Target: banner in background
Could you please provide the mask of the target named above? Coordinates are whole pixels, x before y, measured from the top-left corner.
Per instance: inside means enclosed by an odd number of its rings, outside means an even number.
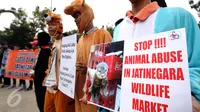
[[[9,53],[8,59],[6,65],[6,69],[5,76],[11,78],[16,78],[26,80],[32,80],[32,79],[28,74],[33,68],[34,65],[35,67],[35,62],[38,54],[38,50],[32,51],[34,50],[28,50],[24,51],[20,50],[19,51],[15,50],[10,50]]]

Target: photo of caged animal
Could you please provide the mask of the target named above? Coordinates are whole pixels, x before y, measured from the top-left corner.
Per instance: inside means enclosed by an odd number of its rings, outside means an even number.
[[[101,96],[105,96],[105,97],[109,95],[108,88],[108,80],[107,73],[109,68],[108,67],[107,63],[103,62],[99,62],[101,63],[97,64],[96,69],[94,69],[88,68],[88,74],[91,80],[91,84],[89,88],[88,87],[88,92],[90,92],[92,96],[91,97],[90,101],[92,102],[96,102],[97,104],[99,103],[98,98],[98,97],[101,93]]]

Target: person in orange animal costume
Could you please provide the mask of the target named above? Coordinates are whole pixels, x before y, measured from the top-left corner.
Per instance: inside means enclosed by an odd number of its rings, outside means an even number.
[[[55,40],[52,50],[52,55],[51,62],[49,65],[49,69],[47,70],[48,74],[45,79],[43,84],[44,86],[46,82],[47,89],[45,97],[45,101],[44,110],[46,112],[75,112],[75,109],[74,104],[75,106],[74,100],[64,94],[60,91],[58,89],[59,80],[60,70],[60,61],[61,51],[63,32],[63,25],[61,21],[62,20],[60,15],[51,12],[47,12],[49,13],[45,14],[45,19],[48,26],[48,31],[49,33]],[[48,77],[53,77],[54,83],[53,81],[52,85],[47,85]]]
[[[112,39],[111,36],[108,31],[107,31],[103,29],[99,29],[93,25],[94,14],[92,9],[89,5],[85,3],[85,0],[74,0],[69,6],[65,7],[64,12],[65,14],[70,15],[75,19],[75,22],[78,28],[78,32],[81,33],[83,33],[82,37],[79,40],[77,46],[77,54],[76,73],[76,78],[75,97],[75,108],[76,112],[97,112],[97,107],[93,105],[89,105],[79,102],[84,100],[80,100],[84,95],[86,91],[86,89],[83,89],[86,80],[86,76],[88,60],[90,52],[90,48],[92,45],[104,43],[109,42],[111,42]]]

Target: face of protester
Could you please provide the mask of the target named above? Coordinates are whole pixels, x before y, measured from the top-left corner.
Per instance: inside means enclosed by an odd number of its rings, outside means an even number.
[[[133,4],[140,2],[151,1],[149,0],[128,0]]]
[[[54,36],[56,32],[57,28],[57,24],[54,22],[52,22],[48,24],[48,29],[49,35]]]
[[[26,51],[27,50],[29,50],[31,49],[27,46],[25,46]]]
[[[4,45],[2,45],[2,49],[6,50],[8,47],[6,44]]]
[[[140,0],[129,0],[132,4],[138,2],[142,0]]]
[[[14,46],[14,50],[20,50],[19,46]]]
[[[73,15],[72,15],[75,21],[76,25],[77,26],[79,30],[83,30],[81,28],[80,22],[81,24],[81,13],[77,11],[76,13],[75,11]]]
[[[35,49],[37,48],[37,45],[33,44],[32,43],[32,48]]]

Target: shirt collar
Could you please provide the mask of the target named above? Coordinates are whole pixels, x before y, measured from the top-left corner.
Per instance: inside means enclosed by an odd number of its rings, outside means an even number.
[[[87,35],[92,33],[98,29],[97,27],[93,27],[93,28],[89,30],[89,31],[85,33]]]
[[[149,16],[159,8],[160,8],[157,2],[153,2],[151,3],[146,6],[134,16],[132,12],[133,11],[127,11],[126,16],[130,18],[134,23],[137,23],[139,20],[142,21],[146,20]]]

